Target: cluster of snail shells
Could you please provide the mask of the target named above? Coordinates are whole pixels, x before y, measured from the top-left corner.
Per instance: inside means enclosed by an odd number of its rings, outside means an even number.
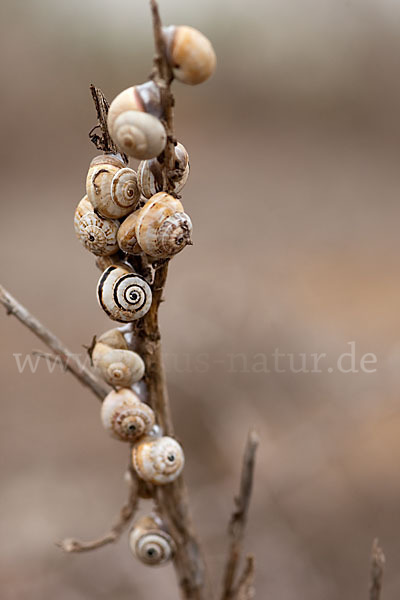
[[[157,566],[167,563],[174,555],[176,548],[175,542],[169,534],[160,518],[152,514],[141,518],[135,523],[130,532],[129,537],[129,546],[134,556],[143,563],[150,566]]]
[[[120,150],[129,156],[142,160],[155,158],[164,150],[167,139],[165,128],[162,123],[163,115],[160,98],[160,91],[157,85],[151,80],[146,83],[130,87],[118,94],[111,104],[108,115],[108,127],[111,137]],[[181,82],[192,85],[201,83],[210,77],[215,70],[216,62],[216,56],[210,41],[201,33],[192,27],[171,25],[163,28],[167,59],[174,75]]]
[[[103,379],[110,385],[116,387],[124,387],[128,388],[143,378],[145,370],[145,365],[140,355],[133,351],[128,349],[128,346],[123,335],[118,329],[114,329],[105,333],[98,338],[92,352],[92,361],[96,370]]]

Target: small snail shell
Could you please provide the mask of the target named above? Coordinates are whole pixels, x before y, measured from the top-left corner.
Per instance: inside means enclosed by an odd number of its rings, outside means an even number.
[[[137,176],[135,171],[127,167],[123,161],[117,156],[113,155],[102,155],[94,158],[91,163],[89,169],[86,182],[86,189],[88,197],[94,208],[104,217],[114,219],[118,219],[125,216],[134,210],[140,198],[140,192],[137,183]]]
[[[166,141],[166,132],[160,120],[162,115],[159,89],[152,80],[143,84],[129,88],[120,93],[112,102],[108,114],[108,127],[112,138],[119,148],[128,155],[140,159],[148,159],[159,155],[165,147]]]
[[[98,256],[108,256],[118,251],[117,234],[119,224],[111,220],[102,218],[94,212],[93,207],[86,195],[79,203],[75,212],[74,225],[76,234],[86,249]]]
[[[169,483],[175,480],[180,474],[184,465],[184,456],[182,448],[176,440],[170,437],[165,436],[158,438],[148,436],[140,440],[134,447],[132,451],[132,463],[139,477],[144,480],[157,485],[161,485]]]
[[[120,228],[117,237],[118,244],[123,251],[129,253],[137,253],[137,245],[148,255],[157,258],[166,258],[174,255],[181,251],[187,244],[191,244],[192,223],[188,215],[183,212],[183,207],[180,201],[164,192],[156,194],[140,209],[126,219]]]
[[[216,66],[216,56],[211,43],[200,31],[188,26],[171,26],[163,28],[164,37],[166,41],[169,62],[175,77],[182,82],[191,85],[202,83],[212,75]]]
[[[99,336],[96,340],[97,342],[108,345],[110,347],[116,349],[121,349],[128,350],[128,345],[125,338],[124,334],[119,329],[114,329],[108,330]]]
[[[150,287],[144,278],[120,266],[112,265],[103,272],[99,280],[97,288],[97,295],[99,304],[111,319],[122,322],[130,322],[138,319],[144,316],[150,308],[152,300],[152,293]]]
[[[152,566],[162,565],[171,559],[175,551],[176,547],[174,541],[165,529],[160,519],[150,515],[140,518],[134,525],[129,535],[129,545],[133,554],[137,559],[146,564]]]
[[[143,196],[148,199],[163,189],[163,178],[161,165],[156,157],[147,161],[143,161],[139,164],[137,176],[140,189]],[[175,170],[172,177],[174,184],[174,192],[179,193],[183,188],[189,176],[189,159],[187,151],[182,144],[178,143],[175,148]]]
[[[115,349],[105,344],[98,342],[93,349],[92,356],[93,365],[107,383],[113,386],[125,387],[129,387],[143,378],[145,367],[143,360],[137,353],[126,349]]]
[[[117,391],[113,391],[108,394],[102,403],[101,412],[101,418],[104,428],[110,433],[112,437],[122,441],[131,442],[137,440],[143,435],[149,432],[153,426],[155,421],[154,413],[148,405],[140,401],[139,397],[131,390],[124,388]]]

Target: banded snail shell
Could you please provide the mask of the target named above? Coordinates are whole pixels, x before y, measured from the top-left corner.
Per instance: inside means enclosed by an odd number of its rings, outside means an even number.
[[[137,176],[135,171],[127,167],[123,161],[116,155],[102,155],[94,158],[91,163],[89,169],[86,182],[87,195],[94,208],[103,216],[107,218],[116,219],[122,218],[133,211],[136,207],[140,198],[140,192],[137,183]]]
[[[183,450],[179,443],[173,438],[166,436],[158,438],[147,436],[138,441],[133,448],[132,453],[132,463],[139,477],[144,480],[157,485],[163,485],[174,481],[180,474],[184,465],[184,455]]]
[[[166,530],[161,520],[151,515],[140,518],[134,525],[129,535],[129,545],[132,552],[135,557],[142,562],[151,566],[155,566],[164,564],[172,558],[176,548],[175,544],[172,538]]]
[[[103,273],[99,280],[97,288],[97,295],[99,304],[110,318],[116,321],[123,322],[130,322],[139,319],[145,315],[150,308],[152,300],[152,293],[150,287],[144,278],[122,267],[115,265],[111,265]]]
[[[118,251],[117,235],[119,223],[111,220],[102,218],[94,212],[93,207],[86,195],[79,203],[75,211],[74,226],[77,236],[87,250],[98,256],[107,256],[113,254]]]
[[[143,196],[148,199],[157,193],[163,190],[163,183],[162,166],[156,157],[147,161],[143,161],[139,164],[137,176],[140,189]],[[175,168],[171,178],[174,184],[174,193],[179,193],[183,188],[189,176],[189,159],[187,151],[181,143],[178,143],[175,148]]]
[[[125,349],[113,348],[101,342],[97,342],[92,353],[92,360],[95,368],[106,382],[113,386],[124,387],[128,388],[143,378],[145,370],[145,366],[142,358],[135,352]]]
[[[117,237],[118,244],[123,251],[129,253],[136,253],[137,244],[149,257],[164,258],[170,257],[178,253],[187,245],[191,245],[192,224],[188,215],[183,212],[183,207],[180,201],[164,192],[160,192],[147,201],[145,205],[124,221],[119,230]]]
[[[130,442],[137,440],[143,435],[149,432],[153,426],[155,421],[155,416],[153,411],[147,404],[143,403],[135,393],[128,389],[124,388],[117,391],[112,391],[107,395],[102,404],[101,411],[101,418],[104,428],[109,432],[112,437],[121,441]]]
[[[166,39],[168,60],[173,71],[175,77],[182,82],[191,85],[195,85],[203,82],[213,74],[216,66],[216,56],[211,43],[200,31],[188,26],[171,26],[162,28],[165,41]]]
[[[152,80],[143,84],[131,87],[123,91],[112,101],[108,114],[108,127],[112,138],[118,147],[128,155],[140,159],[148,159],[159,155],[166,146],[166,134],[165,129],[160,120],[162,114],[159,88]]]

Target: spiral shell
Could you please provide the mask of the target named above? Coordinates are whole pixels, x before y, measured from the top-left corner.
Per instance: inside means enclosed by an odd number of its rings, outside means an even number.
[[[182,82],[191,85],[195,85],[203,82],[213,74],[216,66],[216,56],[211,43],[200,31],[188,26],[171,26],[162,28],[167,47],[168,59],[173,71],[175,77]]]
[[[97,288],[97,295],[99,304],[110,318],[116,321],[123,322],[130,322],[138,319],[144,316],[150,308],[152,300],[152,293],[150,287],[144,278],[122,267],[115,265],[111,265],[103,273],[99,280]]]
[[[148,199],[163,189],[163,178],[161,165],[157,158],[154,158],[146,161],[142,161],[139,165],[137,174],[139,187],[142,195]],[[187,151],[182,144],[178,143],[175,148],[175,169],[171,178],[174,184],[173,192],[178,193],[183,189],[189,175],[189,159]]]
[[[161,485],[169,483],[175,480],[180,474],[184,465],[184,456],[182,448],[178,442],[174,439],[166,436],[158,438],[147,436],[139,441],[134,447],[132,451],[132,463],[139,477],[146,481],[157,485]]]
[[[106,218],[115,219],[121,218],[132,212],[138,204],[140,197],[140,192],[137,183],[137,176],[135,171],[127,167],[123,161],[116,155],[102,155],[94,158],[91,163],[89,169],[86,182],[86,189],[88,198],[96,211]]]
[[[183,207],[180,201],[164,192],[156,194],[140,209],[126,219],[119,229],[117,240],[120,248],[125,252],[135,254],[138,246],[148,255],[157,258],[166,258],[174,255],[181,251],[187,244],[191,244],[192,223],[188,215],[183,212]]]
[[[98,256],[107,256],[113,254],[118,251],[117,235],[119,223],[101,217],[94,212],[93,207],[86,195],[79,203],[75,211],[74,226],[77,236],[87,250]]]
[[[113,386],[124,387],[129,387],[143,378],[145,367],[143,360],[137,353],[126,349],[115,349],[105,344],[98,342],[95,346],[92,353],[92,360],[95,368],[106,382]]]
[[[129,545],[133,554],[137,559],[146,564],[152,566],[162,565],[171,559],[176,549],[175,543],[166,530],[161,520],[153,515],[140,518],[134,525],[129,535]]]
[[[112,138],[119,148],[128,155],[140,159],[148,159],[159,155],[165,147],[166,141],[166,134],[165,129],[160,120],[162,114],[159,89],[152,80],[143,84],[129,88],[120,93],[112,102],[108,114],[108,127]]]
[[[131,390],[124,388],[117,391],[113,391],[108,394],[102,403],[101,412],[101,419],[104,427],[110,434],[114,438],[126,442],[132,442],[139,439],[143,435],[148,433],[154,425],[155,419],[154,413],[148,405],[140,401],[139,397]]]

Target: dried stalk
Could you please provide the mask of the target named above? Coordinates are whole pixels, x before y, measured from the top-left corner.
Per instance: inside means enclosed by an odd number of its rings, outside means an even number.
[[[6,309],[8,313],[14,316],[27,327],[54,352],[55,356],[59,358],[66,369],[70,372],[84,385],[90,388],[99,399],[103,400],[110,390],[106,383],[93,372],[84,366],[74,354],[47,328],[10,294],[4,287],[0,285],[0,302]]]
[[[383,576],[385,561],[385,557],[382,549],[379,545],[378,539],[375,539],[372,546],[371,556],[370,577],[370,582],[369,600],[380,600],[383,581]]]
[[[239,494],[235,499],[236,509],[233,513],[230,521],[228,531],[230,539],[230,546],[225,571],[221,600],[230,600],[234,598],[240,598],[239,591],[241,589],[241,596],[244,598],[252,596],[243,595],[247,588],[251,589],[254,570],[254,564],[253,559],[249,557],[248,561],[244,574],[238,584],[234,585],[240,560],[242,543],[246,525],[252,490],[253,483],[256,451],[258,446],[259,440],[258,436],[255,431],[250,431],[247,441],[243,458],[242,470]]]

